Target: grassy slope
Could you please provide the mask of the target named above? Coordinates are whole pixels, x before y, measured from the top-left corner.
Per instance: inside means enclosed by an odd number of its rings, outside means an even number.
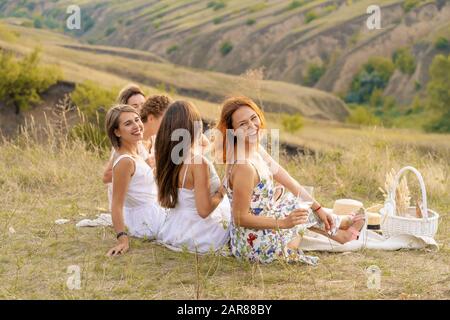
[[[205,71],[196,70],[165,63],[137,60],[133,57],[145,57],[151,60],[154,56],[139,51],[93,46],[81,46],[90,50],[103,50],[103,54],[85,50],[73,49],[77,42],[67,37],[46,31],[10,26],[12,30],[21,33],[21,38],[15,43],[0,42],[3,47],[22,52],[29,50],[38,43],[42,44],[47,62],[61,64],[65,72],[66,78],[72,81],[79,81],[83,79],[90,79],[105,85],[118,85],[117,76],[124,79],[119,83],[126,83],[125,78],[154,88],[159,84],[164,84],[168,87],[173,87],[181,94],[192,96],[198,99],[218,103],[227,96],[237,94],[245,94],[262,101],[269,111],[299,112],[306,116],[331,120],[343,120],[347,113],[346,107],[341,100],[324,92],[287,83],[272,81],[258,81],[246,80],[240,77]],[[261,95],[255,94],[255,85],[260,86]]]
[[[106,37],[103,33],[107,26],[100,24],[87,33],[84,38],[95,39],[100,42],[134,46],[150,50],[180,64],[238,74],[247,68],[265,66],[269,78],[298,83],[302,83],[308,64],[313,62],[326,65],[328,71],[314,87],[341,94],[348,90],[352,77],[367,60],[369,55],[382,55],[390,58],[395,50],[401,47],[413,47],[423,40],[424,35],[434,35],[441,26],[438,21],[444,22],[448,20],[448,10],[438,13],[439,19],[435,16],[428,22],[425,17],[431,13],[420,10],[406,14],[401,7],[402,0],[386,0],[376,3],[382,7],[383,30],[370,31],[365,28],[366,8],[371,4],[370,0],[350,1],[311,1],[300,7],[287,11],[290,1],[265,2],[259,1],[226,1],[226,7],[216,11],[207,7],[208,1],[181,2],[177,1],[164,1],[142,10],[130,10],[138,7],[138,3],[131,2],[126,8],[110,5],[111,12],[120,13],[134,24],[125,27],[116,25],[116,32]],[[423,75],[427,73],[427,57],[416,55],[419,67],[424,64],[423,70],[412,78],[408,76],[400,76],[393,81],[391,90],[385,93],[397,98],[399,104],[409,105],[419,90],[415,90],[415,80],[425,89],[428,78]],[[234,46],[232,52],[224,58],[220,54],[220,44],[229,40]],[[312,10],[320,16],[310,23],[303,22],[303,16]],[[143,31],[135,41],[125,38],[128,33],[138,33]],[[395,84],[400,78],[407,90],[395,89]],[[167,50],[176,44],[179,49],[175,52],[167,55]],[[397,41],[402,34],[407,34],[408,41]],[[423,1],[416,7],[422,7],[431,1]],[[246,24],[249,19],[254,19],[255,23],[250,26]],[[336,3],[337,7],[331,10],[331,3]],[[114,24],[114,18],[104,24]],[[220,23],[215,22],[218,18],[222,19]]]
[[[316,84],[315,88],[344,95],[347,91],[353,77],[372,54],[390,57],[400,47],[410,47],[415,53],[419,72],[412,76],[397,74],[384,94],[395,97],[400,105],[410,105],[415,95],[422,94],[428,80],[428,61],[435,53],[424,56],[416,46],[425,40],[431,48],[439,29],[448,28],[448,6],[439,11],[432,5],[425,9],[433,1],[423,0],[408,14],[402,9],[400,0],[382,0],[377,3],[382,9],[382,30],[368,30],[365,26],[366,8],[373,3],[369,0],[338,0],[330,1],[318,0],[306,1],[299,7],[289,8],[293,0],[268,1],[254,0],[245,1],[227,0],[224,8],[217,10],[207,5],[212,1],[206,0],[187,1],[173,0],[147,1],[133,0],[127,2],[95,0],[93,1],[73,1],[80,4],[86,17],[92,17],[96,24],[82,35],[81,39],[91,42],[131,47],[153,52],[177,64],[241,75],[248,68],[264,67],[267,78],[302,84],[310,63],[326,65],[326,72]],[[65,9],[70,2],[65,0],[36,7],[34,14],[52,15],[57,8],[60,12],[56,19],[63,22]],[[307,114],[303,109],[310,109],[311,99],[300,97],[302,112],[311,116],[322,112],[315,110]],[[226,41],[233,43],[233,50],[225,57],[220,54],[220,47]],[[305,15],[314,11],[318,17],[309,23],[305,22]],[[10,4],[4,8],[6,15],[10,14],[18,5]],[[177,82],[172,85],[182,87],[187,92],[192,89],[184,83]],[[321,108],[329,110],[334,104],[322,103]],[[293,97],[292,89],[285,92]],[[269,103],[270,109],[277,107]],[[419,82],[421,89],[416,89]],[[271,83],[266,89],[272,88]],[[249,25],[251,19],[254,23]]]
[[[414,251],[403,250],[394,252],[365,250],[349,254],[316,253],[322,260],[317,268],[279,263],[263,266],[241,263],[232,258],[210,256],[200,257],[197,264],[194,254],[175,253],[149,242],[133,239],[130,252],[125,256],[114,259],[105,258],[105,253],[114,242],[112,228],[97,228],[77,229],[74,224],[85,217],[94,218],[98,207],[106,207],[106,190],[99,178],[105,159],[85,150],[82,144],[63,145],[62,149],[55,149],[56,142],[51,138],[49,146],[35,143],[32,135],[22,135],[18,143],[0,143],[0,187],[2,191],[2,205],[0,209],[0,298],[19,299],[25,298],[66,299],[193,299],[197,297],[209,299],[227,298],[232,299],[419,299],[427,298],[449,299],[450,255],[450,205],[448,197],[450,167],[448,161],[449,139],[446,135],[446,144],[438,151],[442,156],[435,158],[424,155],[417,147],[417,143],[428,141],[429,136],[417,134],[412,145],[395,146],[389,136],[374,136],[372,132],[347,129],[327,132],[348,143],[348,149],[340,155],[332,152],[320,157],[281,158],[283,162],[296,179],[307,185],[314,185],[316,195],[324,205],[331,206],[335,198],[350,197],[363,200],[367,206],[383,201],[377,188],[384,184],[384,173],[392,167],[398,168],[406,164],[414,165],[423,173],[428,190],[430,207],[439,212],[441,217],[437,239],[441,246],[440,252]],[[381,290],[367,290],[365,268],[376,264],[382,271]],[[70,290],[66,287],[67,267],[77,264],[81,269],[81,290]],[[54,220],[65,217],[72,221],[64,225],[55,225]],[[312,132],[306,127],[300,138],[305,138]],[[410,183],[416,193],[416,185],[411,178]],[[361,141],[358,134],[370,137]]]

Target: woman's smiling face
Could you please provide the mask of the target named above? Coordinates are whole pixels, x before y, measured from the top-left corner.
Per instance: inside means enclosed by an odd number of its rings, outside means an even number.
[[[141,94],[136,94],[132,96],[127,100],[127,104],[133,107],[139,112],[140,112],[140,110],[145,101],[145,97]]]
[[[256,112],[251,108],[246,106],[242,106],[233,113],[232,118],[232,125],[236,136],[240,136],[244,137],[246,143],[254,144],[258,142],[259,133],[261,125],[260,119]]]
[[[115,133],[122,141],[126,141],[130,143],[139,141],[143,139],[143,135],[144,127],[142,122],[140,116],[135,113],[129,112],[123,112],[119,118],[119,125],[118,129],[116,129]]]

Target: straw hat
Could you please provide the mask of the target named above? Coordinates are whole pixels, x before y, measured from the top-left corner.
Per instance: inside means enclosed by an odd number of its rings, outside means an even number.
[[[335,201],[333,208],[333,213],[334,213],[338,215],[347,215],[352,213],[356,213],[360,208],[363,208],[363,203],[359,201],[351,199],[339,199]]]
[[[381,220],[381,214],[374,212],[366,212],[368,219],[368,228],[371,229],[378,229],[380,228]]]

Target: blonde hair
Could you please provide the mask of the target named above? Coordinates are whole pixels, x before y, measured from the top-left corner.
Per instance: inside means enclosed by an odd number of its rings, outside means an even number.
[[[105,120],[105,125],[107,134],[110,141],[113,147],[117,149],[121,146],[120,138],[115,135],[115,130],[119,128],[119,119],[121,114],[127,112],[134,113],[139,116],[139,114],[136,109],[128,105],[124,104],[120,104],[115,106],[114,106],[107,112]]]

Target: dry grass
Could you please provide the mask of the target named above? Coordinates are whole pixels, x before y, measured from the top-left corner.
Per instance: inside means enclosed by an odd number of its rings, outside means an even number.
[[[94,218],[107,203],[106,190],[101,181],[101,171],[107,155],[86,150],[82,142],[57,139],[51,129],[44,138],[37,139],[38,133],[29,128],[15,141],[0,141],[0,284],[0,298],[89,299],[193,299],[197,298],[262,299],[448,299],[450,295],[450,230],[449,213],[450,135],[426,135],[415,131],[359,128],[319,122],[308,122],[300,134],[281,133],[281,140],[303,146],[316,152],[314,156],[292,157],[282,156],[281,161],[302,184],[315,186],[318,199],[329,207],[336,198],[349,197],[362,200],[367,206],[381,202],[383,198],[377,187],[384,186],[385,172],[412,164],[423,173],[428,190],[430,207],[439,212],[441,217],[437,239],[441,246],[439,252],[401,250],[394,252],[368,250],[347,254],[316,253],[321,257],[320,265],[314,268],[303,265],[259,265],[239,262],[232,258],[213,256],[196,257],[186,253],[174,253],[153,243],[137,239],[132,240],[132,250],[125,256],[114,259],[105,258],[105,253],[115,241],[112,228],[76,229],[75,223],[84,218]],[[67,79],[74,81],[93,80],[110,87],[120,86],[130,81],[109,68],[131,64],[134,73],[143,65],[152,69],[160,81],[181,86],[195,79],[194,87],[222,93],[246,84],[240,79],[182,68],[184,77],[172,81],[173,67],[149,62],[137,65],[128,58],[61,49],[56,43],[74,43],[68,38],[48,31],[10,27],[16,31],[20,29],[19,41],[0,40],[0,45],[23,54],[39,42],[45,42],[46,62],[61,64]],[[288,85],[281,88],[277,82],[266,82],[258,88],[249,90],[265,92],[266,99],[275,99],[284,90],[293,93],[284,95],[295,99],[297,87]],[[369,265],[378,265],[382,271],[381,290],[367,290],[365,270]],[[77,264],[81,269],[81,290],[69,290],[66,285],[67,267]],[[203,115],[211,120],[218,117],[218,105],[201,100],[194,100]],[[270,128],[280,128],[280,115],[268,114]],[[54,221],[60,218],[71,219],[69,224],[55,226]],[[412,196],[417,195],[417,184],[410,178]],[[148,92],[156,92],[155,87],[147,86]],[[187,18],[182,27],[191,27]],[[123,55],[134,53],[128,50]]]
[[[382,185],[386,170],[410,164],[415,166],[424,174],[429,192],[431,207],[442,214],[437,239],[441,246],[439,252],[401,250],[392,252],[366,250],[348,254],[317,253],[321,259],[320,265],[314,268],[303,265],[287,265],[280,263],[261,265],[238,262],[234,258],[213,256],[196,257],[190,254],[173,252],[147,241],[133,239],[130,253],[115,259],[105,258],[105,253],[114,242],[112,228],[77,229],[74,223],[86,217],[95,217],[99,207],[106,207],[106,191],[100,180],[101,170],[106,156],[85,149],[82,143],[57,138],[50,130],[50,138],[36,139],[37,133],[29,129],[27,134],[23,133],[17,141],[4,141],[0,143],[0,183],[1,195],[0,222],[0,298],[19,299],[193,299],[197,298],[214,299],[410,299],[449,299],[450,269],[449,177],[450,167],[447,158],[428,156],[410,146],[404,146],[404,152],[400,153],[387,140],[382,148],[373,147],[374,140],[368,140],[365,149],[356,143],[357,139],[347,137],[348,149],[339,154],[333,151],[312,157],[288,158],[283,156],[282,161],[299,181],[316,187],[317,197],[329,206],[336,197],[348,196],[362,199],[366,204],[382,201],[382,196],[376,189]],[[372,265],[378,265],[382,271],[381,290],[367,290],[365,269]],[[67,267],[77,264],[81,269],[81,290],[69,290],[65,284],[68,278]],[[59,218],[71,219],[69,224],[55,226],[54,221]],[[426,135],[417,135],[417,141],[429,139]],[[304,137],[310,134],[308,127],[299,136]],[[441,136],[448,144],[448,136]]]

